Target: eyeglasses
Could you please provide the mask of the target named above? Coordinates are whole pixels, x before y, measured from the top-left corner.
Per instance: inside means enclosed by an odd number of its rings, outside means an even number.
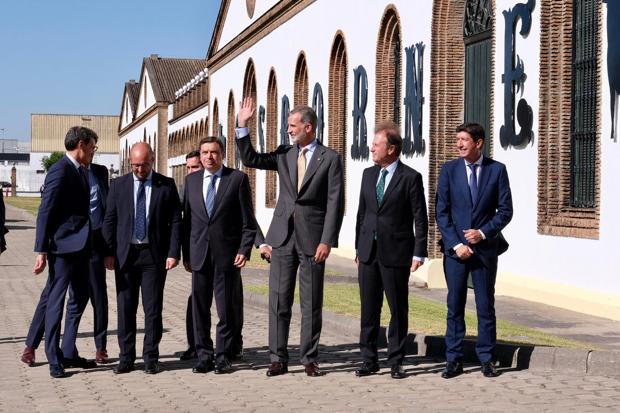
[[[143,168],[147,168],[151,166],[151,163],[147,163],[133,164],[134,163],[130,164],[132,168],[137,169]]]

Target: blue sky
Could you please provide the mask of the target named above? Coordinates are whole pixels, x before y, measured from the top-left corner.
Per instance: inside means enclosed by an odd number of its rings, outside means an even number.
[[[124,82],[139,77],[142,58],[153,53],[166,57],[204,58],[208,50],[211,35],[221,0],[0,0],[0,130],[0,138],[30,140],[30,113],[119,114]]]

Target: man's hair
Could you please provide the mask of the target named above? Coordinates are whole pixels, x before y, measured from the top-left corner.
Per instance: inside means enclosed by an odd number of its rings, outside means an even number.
[[[317,116],[315,112],[311,107],[303,105],[298,105],[293,108],[288,115],[292,115],[298,113],[300,114],[300,118],[302,122],[307,124],[311,124],[314,132],[316,130],[317,120]]]
[[[214,136],[208,136],[206,137],[201,139],[199,143],[199,147],[200,149],[203,144],[210,143],[217,143],[221,150],[223,155],[225,152],[224,145],[222,141],[218,137]]]
[[[68,131],[65,137],[64,143],[66,150],[71,151],[77,148],[80,141],[82,141],[86,144],[90,143],[91,140],[98,141],[98,135],[92,130],[86,127],[80,126],[72,126]]]
[[[462,132],[466,132],[471,135],[474,142],[476,142],[481,139],[484,140],[485,138],[485,133],[484,129],[480,124],[476,123],[463,123],[456,128],[456,133]]]
[[[199,150],[193,150],[186,155],[185,159],[187,160],[191,158],[198,157],[200,157],[200,154]]]
[[[379,123],[375,128],[375,134],[380,132],[384,132],[387,140],[388,144],[395,146],[396,150],[396,156],[400,156],[402,149],[403,141],[399,131],[399,126],[395,123],[391,121],[385,121]]]

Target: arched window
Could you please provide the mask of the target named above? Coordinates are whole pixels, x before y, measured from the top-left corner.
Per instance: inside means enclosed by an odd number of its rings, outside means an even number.
[[[235,104],[234,95],[232,90],[230,90],[228,102],[227,131],[227,135],[226,152],[227,166],[230,168],[236,168],[235,161]]]
[[[328,146],[333,149],[341,155],[343,163],[343,171],[345,186],[345,212],[346,210],[346,175],[347,145],[346,141],[347,129],[347,80],[348,66],[346,45],[342,33],[338,32],[333,42],[330,56],[329,75],[328,106],[329,115],[328,134]]]
[[[463,24],[463,35],[465,47],[465,88],[464,111],[464,122],[475,122],[481,124],[484,128],[487,138],[484,143],[483,151],[486,156],[491,156],[493,130],[491,121],[492,117],[493,77],[493,51],[494,15],[491,0],[467,0],[465,6],[465,14]]]
[[[271,69],[269,76],[267,92],[267,108],[266,131],[266,151],[270,152],[275,150],[277,146],[278,134],[278,96],[276,75],[274,69]],[[275,208],[277,199],[277,178],[276,171],[266,171],[265,194],[265,207],[270,208]]]
[[[245,97],[251,97],[253,101],[258,107],[257,96],[257,89],[255,72],[255,68],[252,59],[249,59],[246,69],[244,78],[243,95]],[[256,172],[254,168],[247,168],[243,167],[241,168],[248,176],[252,194],[252,204],[255,208],[256,202],[255,203],[256,186]],[[248,126],[251,139],[253,139],[255,148],[256,147],[257,135],[257,110],[249,122]],[[234,139],[234,134],[232,138]]]
[[[402,58],[401,32],[399,18],[395,7],[391,5],[386,8],[382,19],[377,43],[376,54],[376,94],[375,123],[390,120],[400,125],[401,115],[401,107],[404,100],[401,98]]]
[[[211,132],[213,136],[219,136],[219,113],[218,102],[217,97],[216,99],[214,99],[213,108],[212,123]]]
[[[304,52],[301,52],[298,57],[296,65],[295,73],[294,88],[294,106],[304,105],[308,105],[309,84],[308,83],[308,71],[306,59]]]

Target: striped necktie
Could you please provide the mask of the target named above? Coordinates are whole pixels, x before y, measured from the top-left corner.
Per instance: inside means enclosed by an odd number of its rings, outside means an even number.
[[[381,177],[376,187],[376,195],[377,205],[380,206],[382,202],[384,196],[385,188],[386,176],[388,173],[387,169],[382,169],[381,172]]]

